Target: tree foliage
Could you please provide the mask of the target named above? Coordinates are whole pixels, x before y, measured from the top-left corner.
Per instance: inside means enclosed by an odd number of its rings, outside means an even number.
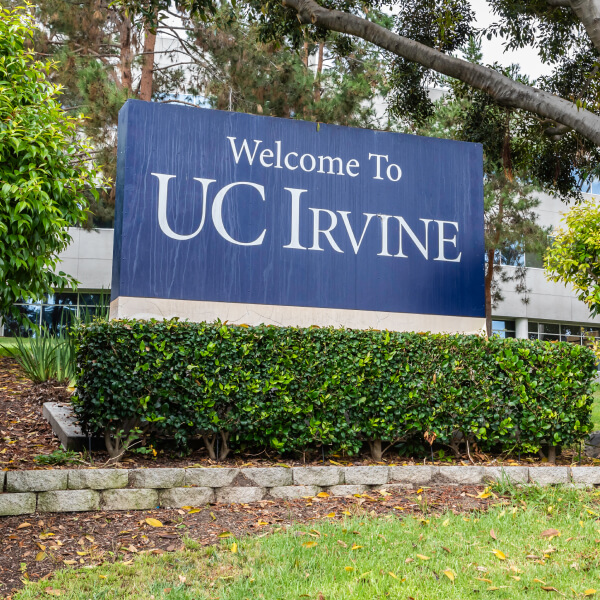
[[[196,18],[188,20],[192,29],[188,34],[190,41],[209,55],[214,71],[206,73],[197,93],[207,97],[212,107],[223,110],[230,110],[288,118],[296,118],[342,125],[387,128],[387,122],[378,120],[374,107],[376,97],[384,88],[380,54],[366,44],[354,45],[350,54],[338,53],[338,36],[331,34],[318,41],[306,41],[298,51],[289,52],[289,48],[273,41],[265,43],[260,40],[260,29],[254,21],[245,19],[241,11],[226,6],[219,10],[209,23]]]
[[[535,210],[540,204],[538,192],[542,189],[531,167],[534,149],[541,136],[530,129],[531,117],[522,111],[500,106],[486,95],[454,81],[444,81],[450,89],[437,103],[432,104],[432,112],[425,120],[420,113],[413,113],[412,131],[423,135],[455,139],[482,144],[484,156],[484,224],[486,260],[485,269],[486,325],[488,336],[492,329],[492,311],[503,298],[500,284],[513,282],[523,301],[527,302],[526,270],[523,259],[525,253],[542,254],[546,247],[548,230],[538,224]],[[481,60],[480,46],[471,37],[464,51],[468,59],[476,63]]]
[[[600,314],[600,206],[596,198],[577,205],[569,210],[564,217],[566,228],[557,230],[551,247],[545,256],[545,264],[547,275],[552,281],[561,282],[572,285],[579,300],[585,303],[594,317]]]
[[[139,14],[131,13],[104,0],[86,0],[82,2],[70,2],[63,0],[40,0],[32,10],[35,19],[40,25],[35,37],[35,49],[41,56],[49,56],[58,66],[51,74],[51,80],[63,88],[62,103],[68,110],[76,110],[87,117],[80,123],[80,130],[92,143],[97,161],[102,165],[103,174],[113,184],[99,191],[99,197],[90,202],[91,224],[99,226],[111,225],[114,212],[114,184],[116,169],[116,137],[118,112],[128,97],[150,100],[152,93],[154,50],[155,38],[149,28],[145,26]]]
[[[38,298],[56,288],[75,285],[73,278],[55,270],[59,263],[58,254],[72,241],[67,228],[85,222],[89,196],[95,196],[98,173],[92,162],[88,145],[77,137],[78,119],[65,114],[57,98],[61,88],[47,80],[52,66],[36,60],[26,46],[34,31],[32,20],[24,11],[0,9],[0,313],[9,310],[14,302]]]

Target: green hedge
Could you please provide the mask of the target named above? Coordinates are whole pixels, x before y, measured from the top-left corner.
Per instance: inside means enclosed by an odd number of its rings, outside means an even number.
[[[284,453],[318,448],[355,454],[368,442],[376,459],[388,445],[435,435],[436,441],[459,451],[461,444],[476,444],[480,450],[537,452],[543,445],[573,445],[591,430],[591,385],[596,373],[594,354],[589,349],[571,344],[468,336],[318,328],[228,326],[220,323],[133,321],[96,322],[79,328],[79,374],[75,410],[86,431],[105,434],[110,451],[118,454],[141,431],[172,438],[182,447],[201,435],[211,455],[223,458],[230,449],[270,447]]]

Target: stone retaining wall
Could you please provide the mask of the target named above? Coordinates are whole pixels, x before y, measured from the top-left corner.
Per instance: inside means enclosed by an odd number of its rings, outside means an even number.
[[[104,510],[144,510],[158,508],[179,508],[183,506],[197,506],[212,502],[233,503],[246,503],[269,499],[293,499],[316,496],[322,490],[334,496],[347,496],[364,493],[370,489],[407,489],[417,486],[483,484],[505,477],[513,483],[534,483],[539,485],[566,484],[589,486],[600,484],[600,467],[565,467],[403,466],[358,466],[353,467],[187,468],[49,470],[15,471],[0,472],[0,516],[27,514],[36,512],[62,512]]]

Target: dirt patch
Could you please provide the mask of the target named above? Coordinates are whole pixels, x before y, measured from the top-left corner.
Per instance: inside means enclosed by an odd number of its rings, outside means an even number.
[[[27,389],[22,392],[22,397],[24,402],[29,404],[42,406],[45,402],[55,402],[68,403],[70,399],[71,394],[65,386],[55,381],[50,381],[37,384],[33,384]]]
[[[53,435],[51,428],[42,415],[42,402],[39,398],[41,393],[35,392],[35,385],[24,376],[17,364],[12,358],[0,357],[0,468],[8,468],[29,469],[35,467],[34,457],[40,454],[48,454],[60,448],[59,442]]]
[[[223,532],[230,532],[234,537],[249,534],[269,534],[297,522],[305,522],[321,519],[344,519],[344,511],[352,515],[421,514],[424,507],[431,513],[440,513],[449,510],[459,513],[487,509],[491,502],[498,503],[498,498],[477,498],[484,488],[475,486],[449,486],[389,493],[370,492],[359,498],[318,498],[289,501],[263,501],[249,505],[228,505],[218,504],[190,510],[160,510],[129,512],[100,511],[92,513],[42,514],[13,517],[0,517],[0,530],[2,534],[2,552],[0,556],[0,597],[8,598],[24,585],[23,580],[50,579],[53,572],[59,569],[96,565],[121,559],[129,560],[142,552],[162,553],[181,549],[183,536],[190,537],[205,546],[218,543]],[[163,527],[153,527],[145,520],[151,517],[161,522]]]

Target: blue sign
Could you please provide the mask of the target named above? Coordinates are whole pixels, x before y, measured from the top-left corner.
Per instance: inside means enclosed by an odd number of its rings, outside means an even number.
[[[112,294],[114,300],[120,296],[346,309],[476,317],[484,317],[484,259],[482,149],[479,145],[439,139],[133,100],[126,103],[119,113],[116,218]]]

